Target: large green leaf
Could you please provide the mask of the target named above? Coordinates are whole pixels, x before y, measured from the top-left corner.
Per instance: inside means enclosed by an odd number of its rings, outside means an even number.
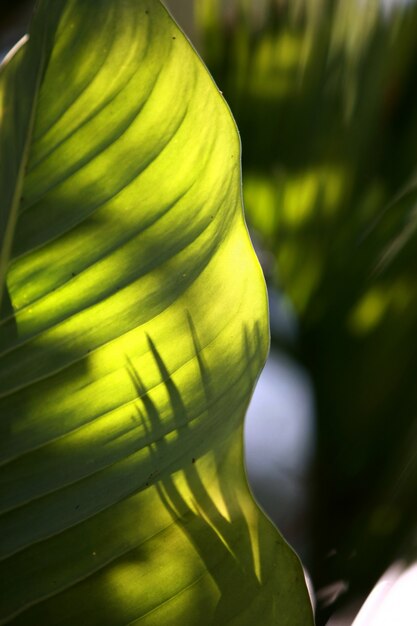
[[[240,194],[240,147],[234,123],[223,100],[192,48],[157,0],[44,0],[38,5],[29,40],[7,61],[1,76],[1,212],[4,229],[2,260],[6,283],[1,328],[0,398],[1,424],[0,520],[1,624],[184,624],[311,624],[312,617],[301,568],[295,555],[255,505],[247,486],[242,459],[242,419],[269,344],[264,283],[244,225]]]

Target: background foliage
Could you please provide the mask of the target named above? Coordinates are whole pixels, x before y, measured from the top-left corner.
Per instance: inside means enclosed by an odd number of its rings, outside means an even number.
[[[196,4],[203,56],[236,116],[243,142],[244,197],[250,223],[266,250],[274,253],[275,262],[267,268],[269,282],[290,297],[300,323],[296,355],[308,367],[314,383],[317,412],[317,448],[313,479],[313,531],[311,569],[316,590],[338,580],[348,581],[349,591],[340,601],[368,591],[386,566],[398,555],[412,558],[415,548],[417,468],[416,412],[417,402],[416,368],[417,294],[415,283],[415,184],[417,124],[416,95],[417,9],[414,3],[355,2],[351,0],[250,3],[206,1]],[[317,623],[324,622],[329,611],[319,603]]]

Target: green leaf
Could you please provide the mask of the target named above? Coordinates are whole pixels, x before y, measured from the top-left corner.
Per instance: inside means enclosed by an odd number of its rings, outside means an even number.
[[[246,484],[242,450],[242,419],[269,345],[264,282],[243,221],[240,191],[240,146],[234,123],[224,101],[190,45],[158,0],[43,0],[39,5],[28,41],[9,60],[2,71],[1,214],[5,229],[2,257],[8,303],[1,320],[0,403],[1,422],[0,525],[1,624],[174,624],[312,624],[311,610],[299,561],[255,504]]]

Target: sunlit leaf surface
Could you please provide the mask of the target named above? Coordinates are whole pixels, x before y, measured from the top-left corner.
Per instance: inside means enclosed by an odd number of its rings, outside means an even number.
[[[257,624],[310,625],[311,612],[299,561],[255,505],[247,487],[242,458],[242,419],[267,350],[268,334],[264,283],[243,222],[240,193],[240,148],[236,129],[226,105],[194,51],[157,0],[41,0],[29,39],[7,63],[1,76],[1,187],[3,235],[2,271],[6,278],[1,317],[0,413],[0,506],[0,622],[13,624],[122,625]]]

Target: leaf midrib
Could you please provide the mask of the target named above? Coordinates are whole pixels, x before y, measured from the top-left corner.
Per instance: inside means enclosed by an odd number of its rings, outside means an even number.
[[[32,140],[35,123],[38,102],[40,90],[45,72],[45,59],[46,55],[45,46],[45,29],[42,38],[42,43],[39,58],[39,62],[36,75],[35,88],[31,103],[30,113],[26,136],[19,164],[16,182],[10,209],[6,223],[5,232],[0,253],[0,310],[1,310],[5,280],[12,248],[17,221],[17,215],[23,188],[23,183],[30,152],[30,148]],[[15,54],[24,47],[22,54],[27,54],[27,45],[28,37],[24,36],[20,41],[20,46],[16,48],[14,55],[7,60],[8,62],[15,58]],[[26,60],[23,57],[22,63]]]

